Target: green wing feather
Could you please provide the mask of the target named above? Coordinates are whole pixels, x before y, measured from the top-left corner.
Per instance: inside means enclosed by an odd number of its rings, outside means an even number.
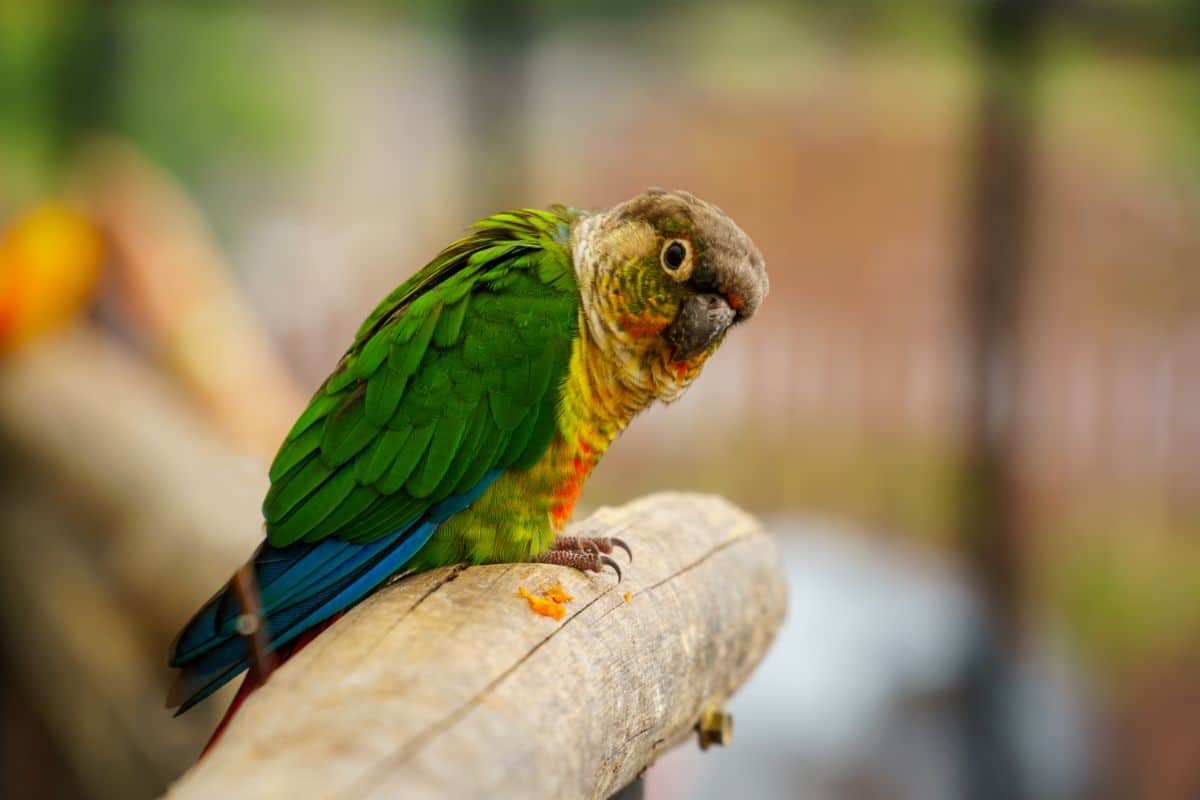
[[[558,389],[566,373],[577,322],[578,292],[564,242],[572,213],[560,208],[547,212],[527,210],[493,216],[478,223],[471,234],[451,246],[386,298],[363,323],[352,345],[295,424],[270,467],[271,487],[263,504],[269,542],[276,547],[331,537],[365,543],[413,521],[439,500],[469,490],[491,470],[529,467],[543,454],[553,436]]]

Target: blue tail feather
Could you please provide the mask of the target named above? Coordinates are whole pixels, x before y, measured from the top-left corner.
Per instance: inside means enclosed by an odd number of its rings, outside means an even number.
[[[447,498],[410,524],[367,544],[331,539],[276,548],[264,543],[255,554],[254,566],[272,651],[276,650],[330,617],[355,605],[402,568],[426,544],[443,521],[472,504],[501,473],[492,470],[468,493]],[[248,644],[235,630],[241,610],[228,584],[198,612],[173,643],[170,665],[182,669],[170,699],[180,706],[178,714],[199,703],[250,665],[251,655]]]

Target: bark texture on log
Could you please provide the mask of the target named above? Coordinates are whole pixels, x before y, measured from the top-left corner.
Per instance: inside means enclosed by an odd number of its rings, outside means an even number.
[[[372,596],[275,673],[267,686],[250,697],[213,751],[171,788],[169,797],[605,798],[627,783],[666,749],[689,736],[704,709],[724,702],[763,657],[783,618],[786,602],[785,580],[772,542],[753,518],[716,497],[664,493],[615,509],[603,509],[572,528],[577,535],[621,535],[636,554],[620,585],[612,576],[590,576],[554,566],[522,564],[448,568],[402,579]],[[559,581],[574,598],[561,622],[535,615],[517,594],[518,586],[537,592]]]

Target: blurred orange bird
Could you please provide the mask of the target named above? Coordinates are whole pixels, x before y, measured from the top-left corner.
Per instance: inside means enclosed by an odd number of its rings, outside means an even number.
[[[78,209],[59,202],[48,202],[37,206],[13,221],[0,239],[0,352],[10,352],[34,337],[65,324],[89,298],[96,284],[104,254],[103,239],[95,224]]]

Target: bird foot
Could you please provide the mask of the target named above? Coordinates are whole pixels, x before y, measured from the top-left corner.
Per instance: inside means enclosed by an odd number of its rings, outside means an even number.
[[[619,583],[622,579],[622,572],[617,562],[609,555],[618,547],[626,551],[632,562],[632,554],[629,547],[623,540],[613,537],[570,537],[560,536],[555,539],[549,551],[536,559],[537,562],[565,566],[583,571],[600,572],[609,567],[616,573]]]
[[[621,539],[614,537],[588,537],[558,536],[551,546],[551,550],[596,552],[610,556],[617,547],[625,551],[631,563],[633,559],[631,550],[627,543]]]

